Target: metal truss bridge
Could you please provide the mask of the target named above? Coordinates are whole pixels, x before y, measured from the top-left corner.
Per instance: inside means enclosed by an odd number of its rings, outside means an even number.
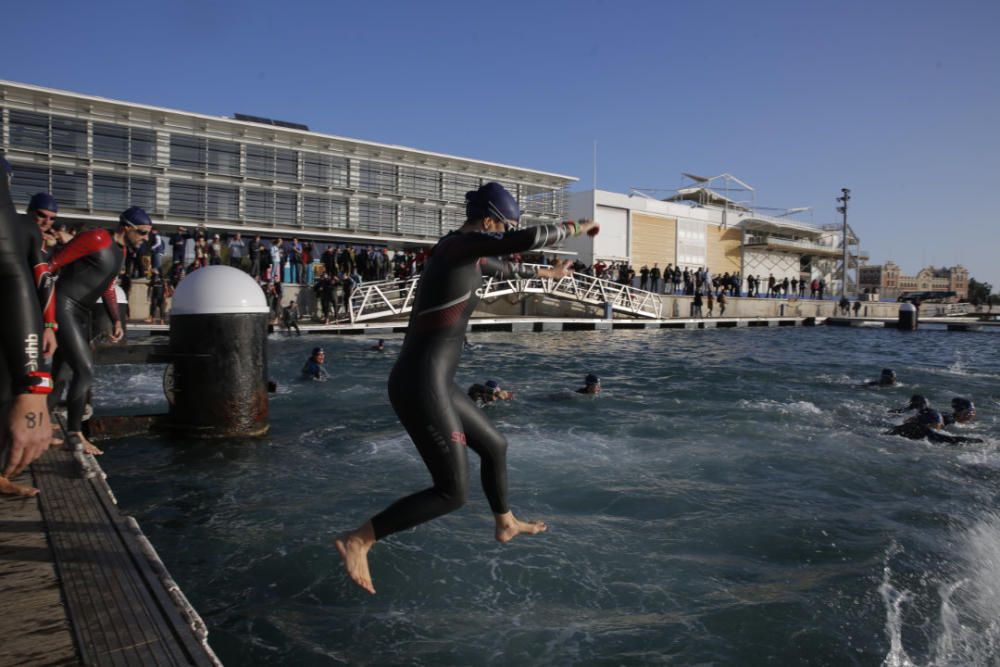
[[[481,296],[483,300],[508,295],[541,294],[601,307],[609,303],[613,311],[637,318],[660,319],[662,304],[659,295],[615,282],[578,273],[559,279],[540,278],[499,280],[485,276]],[[410,312],[420,276],[408,280],[364,283],[353,291],[347,307],[351,323],[383,319],[397,319]]]

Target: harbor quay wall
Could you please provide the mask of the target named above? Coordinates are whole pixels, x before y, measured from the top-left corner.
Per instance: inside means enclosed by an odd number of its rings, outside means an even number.
[[[477,316],[505,317],[522,317],[600,318],[604,316],[603,307],[537,294],[507,295],[482,301],[477,311]],[[727,299],[725,316],[739,318],[811,317],[829,317],[839,315],[836,300],[757,298],[738,297]],[[310,314],[319,309],[312,288],[307,285],[290,284],[284,286],[283,300],[286,304],[294,298],[298,303],[304,319],[308,320]],[[146,280],[136,279],[132,284],[129,296],[129,320],[140,321],[149,317]],[[693,296],[660,295],[662,306],[662,319],[690,317]],[[874,318],[897,318],[899,304],[894,302],[863,301],[858,316]],[[616,318],[628,317],[622,313],[615,313]],[[713,315],[719,316],[717,303]],[[707,303],[702,310],[707,317]],[[170,302],[168,298],[167,306],[169,313]]]

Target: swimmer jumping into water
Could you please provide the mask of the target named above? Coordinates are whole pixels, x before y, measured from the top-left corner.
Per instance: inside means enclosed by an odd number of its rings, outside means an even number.
[[[389,399],[431,474],[433,486],[398,500],[358,528],[335,539],[349,577],[369,593],[375,593],[368,565],[368,552],[378,540],[456,510],[464,504],[468,493],[467,450],[472,449],[481,458],[481,482],[495,518],[495,538],[503,544],[521,533],[536,534],[547,529],[543,522],[521,521],[514,516],[507,503],[506,440],[454,380],[469,319],[479,302],[484,274],[499,278],[526,277],[562,278],[573,272],[567,263],[536,269],[502,261],[498,257],[556,245],[569,235],[596,234],[599,228],[593,221],[547,224],[518,230],[520,212],[515,198],[498,183],[492,182],[466,194],[466,224],[439,240],[421,275],[405,339],[389,378]]]

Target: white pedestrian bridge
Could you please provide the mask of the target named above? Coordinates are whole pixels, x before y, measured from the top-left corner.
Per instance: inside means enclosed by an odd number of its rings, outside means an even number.
[[[481,298],[486,299],[508,295],[540,294],[601,307],[608,303],[614,312],[638,318],[660,319],[662,306],[660,295],[615,282],[579,273],[575,273],[562,279],[537,278],[501,280],[484,276]],[[384,319],[397,319],[410,312],[419,280],[418,276],[405,280],[363,283],[352,292],[349,302],[348,312],[351,323]]]

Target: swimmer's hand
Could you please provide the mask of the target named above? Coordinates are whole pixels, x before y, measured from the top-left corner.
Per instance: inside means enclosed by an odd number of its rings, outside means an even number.
[[[113,331],[110,337],[111,342],[115,343],[121,340],[124,336],[124,331],[120,321],[115,321]]]

